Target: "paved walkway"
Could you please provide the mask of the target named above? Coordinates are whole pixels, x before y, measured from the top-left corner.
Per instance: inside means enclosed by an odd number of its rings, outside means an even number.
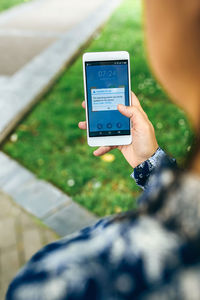
[[[0,143],[9,134],[20,120],[24,116],[49,88],[55,80],[77,55],[90,39],[95,35],[122,0],[72,0],[35,0],[0,15],[0,113]]]
[[[10,76],[20,69],[29,61],[54,42],[73,27],[84,19],[98,8],[105,0],[72,0],[36,0],[16,8],[5,14],[0,19],[0,74],[6,76]]]
[[[0,152],[0,189],[12,197],[13,201],[37,218],[60,235],[65,236],[81,229],[97,221],[97,218],[91,213],[76,203],[68,196],[54,186],[42,180],[37,179],[36,176],[25,168],[2,152]]]
[[[0,191],[0,300],[3,300],[9,283],[16,274],[20,267],[24,265],[30,258],[35,252],[48,243],[55,241],[59,236],[49,229],[43,225],[35,218],[30,215],[26,212],[19,206],[15,204],[11,197]]]

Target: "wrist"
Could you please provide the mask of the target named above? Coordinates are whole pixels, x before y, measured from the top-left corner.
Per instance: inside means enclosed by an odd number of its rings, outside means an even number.
[[[158,147],[151,157],[141,163],[134,168],[134,172],[131,175],[131,177],[135,180],[136,184],[144,189],[145,189],[146,184],[150,175],[155,168],[159,165],[162,160],[163,157],[167,155],[166,154],[160,147]]]
[[[147,153],[149,154],[147,154],[142,157],[138,158],[137,163],[135,166],[136,167],[148,160],[152,158],[156,154],[159,149],[161,149],[157,143],[154,148],[150,151]]]

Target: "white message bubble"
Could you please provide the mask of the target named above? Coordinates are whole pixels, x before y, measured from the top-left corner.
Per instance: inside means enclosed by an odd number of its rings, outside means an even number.
[[[124,104],[125,106],[125,88],[123,87],[119,87],[121,88],[117,88],[97,89],[91,89],[92,101],[92,111],[100,111],[117,110],[117,105],[120,104]]]

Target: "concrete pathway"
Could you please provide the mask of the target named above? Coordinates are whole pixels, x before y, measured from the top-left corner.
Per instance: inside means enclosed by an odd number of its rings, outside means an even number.
[[[5,294],[7,290],[8,285],[19,269],[21,267],[30,259],[32,255],[42,247],[47,244],[56,240],[59,236],[49,229],[43,225],[35,218],[26,212],[19,206],[14,203],[13,199],[1,191],[0,192],[0,300],[5,299]]]
[[[0,152],[0,190],[11,196],[14,202],[39,219],[45,224],[60,235],[65,236],[81,229],[96,222],[97,218],[91,213],[76,203],[69,197],[57,188],[50,184],[42,180],[37,179],[35,175],[10,158],[2,152]]]
[[[47,90],[64,69],[80,51],[80,50],[94,35],[101,27],[110,16],[114,9],[119,5],[122,0],[64,0],[35,0],[0,15],[0,117],[0,142],[6,137],[21,119],[41,97]]]
[[[72,0],[38,0],[29,2],[13,9],[7,13],[5,13],[0,18],[0,74],[3,75],[10,76],[20,69],[34,57],[58,39],[64,34],[91,14],[105,1],[103,0]]]

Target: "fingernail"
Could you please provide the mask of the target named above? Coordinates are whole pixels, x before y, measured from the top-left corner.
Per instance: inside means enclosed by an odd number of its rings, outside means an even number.
[[[118,107],[120,109],[124,109],[126,107],[122,104],[119,104]]]

